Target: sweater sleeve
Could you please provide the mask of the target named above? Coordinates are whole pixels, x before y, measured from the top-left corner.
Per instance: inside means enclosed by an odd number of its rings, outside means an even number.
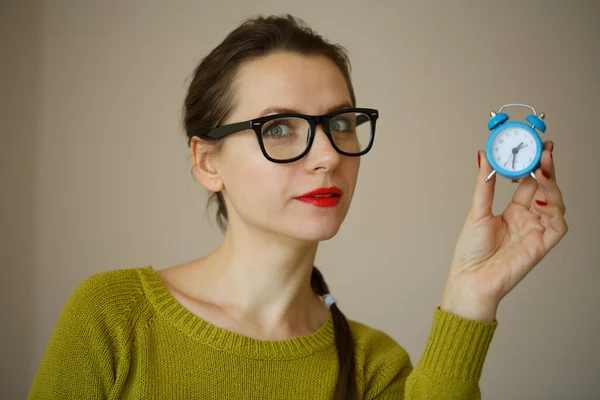
[[[52,333],[31,387],[28,399],[107,399],[116,374],[117,342],[117,317],[107,309],[108,288],[100,274],[84,281],[73,293],[66,304]]]
[[[476,400],[481,399],[481,392],[479,386],[479,381],[487,352],[497,325],[497,321],[486,323],[468,319],[442,311],[438,306],[434,313],[432,329],[423,354],[417,366],[413,369],[410,363],[397,371],[395,377],[383,391],[373,398],[379,400],[437,400],[441,399],[450,400]]]

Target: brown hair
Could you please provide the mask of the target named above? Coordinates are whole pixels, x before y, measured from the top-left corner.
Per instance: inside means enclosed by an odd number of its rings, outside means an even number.
[[[345,49],[340,45],[330,43],[315,32],[302,21],[288,14],[283,16],[256,17],[245,21],[226,36],[224,40],[201,61],[195,70],[184,102],[184,128],[189,141],[196,136],[208,141],[203,135],[226,120],[235,105],[232,84],[238,67],[244,62],[280,51],[293,52],[303,55],[320,55],[328,57],[339,68],[347,83],[353,106],[356,101],[350,77],[350,63]],[[347,320],[335,303],[330,308],[334,324],[335,338],[339,364],[338,377],[334,399],[339,400],[353,400],[358,398],[355,373],[354,344]],[[228,214],[222,193],[212,193],[209,203],[216,200],[217,204],[216,220],[220,228],[225,231]],[[320,270],[313,266],[311,285],[316,294],[322,296],[330,292]],[[212,143],[214,153],[219,154],[223,138]]]

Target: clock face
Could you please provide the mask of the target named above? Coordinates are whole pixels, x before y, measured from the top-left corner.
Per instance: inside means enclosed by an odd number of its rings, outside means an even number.
[[[537,143],[532,133],[528,130],[520,126],[510,126],[498,133],[494,139],[491,149],[494,161],[503,169],[510,172],[516,172],[525,170],[536,160],[537,148]]]

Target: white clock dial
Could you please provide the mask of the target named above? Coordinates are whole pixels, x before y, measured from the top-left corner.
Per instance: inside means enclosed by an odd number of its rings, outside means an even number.
[[[537,143],[531,132],[521,127],[509,127],[500,132],[495,138],[492,145],[492,156],[495,162],[503,169],[511,172],[515,172],[524,170],[534,162],[537,152]]]

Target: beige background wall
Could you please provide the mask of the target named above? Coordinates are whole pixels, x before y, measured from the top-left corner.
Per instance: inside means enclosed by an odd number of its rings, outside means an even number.
[[[476,169],[476,150],[485,146],[488,112],[510,102],[528,102],[547,114],[547,139],[554,140],[559,179],[568,208],[569,235],[504,302],[498,317],[500,324],[487,359],[481,384],[485,399],[600,399],[599,373],[600,345],[600,266],[598,260],[599,193],[600,23],[600,2],[591,1],[338,1],[60,1],[41,2],[0,0],[0,167],[2,194],[0,201],[1,325],[1,399],[24,398],[57,317],[71,292],[85,277],[100,271],[151,264],[158,269],[210,252],[221,236],[204,215],[206,193],[191,179],[189,157],[179,122],[186,81],[196,63],[247,15],[290,12],[304,19],[323,35],[346,46],[351,54],[359,105],[380,108],[381,115],[375,148],[364,160],[351,213],[337,238],[323,244],[317,260],[347,315],[388,332],[418,361],[428,336],[433,308],[439,303],[454,243],[470,201]],[[503,179],[498,184],[495,210],[501,211],[516,187]]]

